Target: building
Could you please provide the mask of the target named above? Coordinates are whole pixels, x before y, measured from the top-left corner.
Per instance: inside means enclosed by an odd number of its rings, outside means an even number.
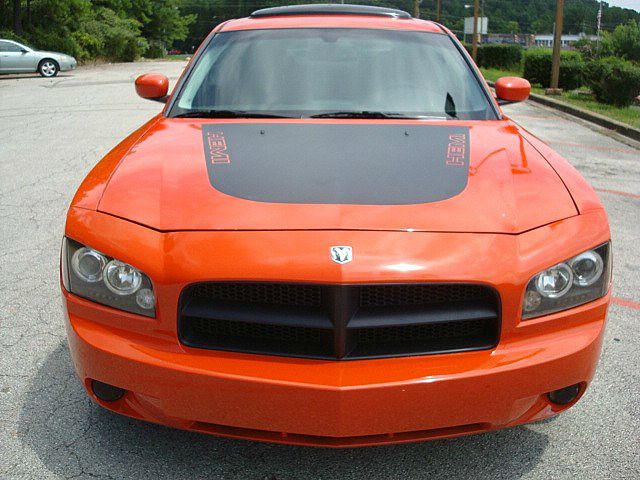
[[[532,34],[523,34],[501,33],[490,33],[482,40],[486,43],[515,44],[521,45],[525,47],[529,47],[535,45],[535,36]]]
[[[572,44],[584,38],[587,38],[594,41],[599,38],[595,35],[588,35],[581,33],[577,35],[562,34],[561,39],[561,47],[565,49],[570,48]],[[553,34],[535,34],[535,46],[542,47],[546,47],[550,48],[553,47]]]

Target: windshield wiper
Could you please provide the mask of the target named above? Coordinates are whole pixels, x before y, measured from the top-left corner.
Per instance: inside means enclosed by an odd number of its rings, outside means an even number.
[[[403,114],[391,112],[371,111],[337,111],[335,112],[330,112],[311,115],[310,118],[362,118],[366,119],[369,118],[373,119],[386,118],[392,118],[409,119],[422,118],[419,116],[408,116]]]
[[[174,116],[174,118],[296,118],[288,116],[269,113],[234,110],[195,110],[183,113]]]

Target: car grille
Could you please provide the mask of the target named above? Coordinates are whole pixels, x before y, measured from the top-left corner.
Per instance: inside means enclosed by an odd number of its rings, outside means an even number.
[[[339,360],[414,355],[489,349],[497,344],[500,324],[500,304],[498,294],[490,287],[473,284],[382,284],[342,285],[246,282],[208,282],[191,285],[183,290],[180,300],[178,320],[178,332],[181,343],[191,347],[251,353]]]

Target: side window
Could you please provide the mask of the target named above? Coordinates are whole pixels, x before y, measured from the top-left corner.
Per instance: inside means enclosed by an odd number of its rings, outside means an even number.
[[[20,46],[17,45],[13,43],[4,41],[0,41],[0,52],[20,52],[21,50]]]

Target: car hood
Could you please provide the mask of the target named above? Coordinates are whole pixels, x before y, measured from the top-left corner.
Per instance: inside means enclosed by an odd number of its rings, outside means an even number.
[[[59,56],[71,58],[74,58],[69,55],[64,53],[58,52],[56,52],[35,50],[33,52],[38,55],[42,56],[61,57]]]
[[[509,121],[425,121],[263,120],[200,120],[160,118],[129,149],[111,175],[98,205],[98,210],[162,231],[191,230],[382,230],[518,233],[578,214],[576,207],[564,184],[542,155],[523,138],[518,126]]]

